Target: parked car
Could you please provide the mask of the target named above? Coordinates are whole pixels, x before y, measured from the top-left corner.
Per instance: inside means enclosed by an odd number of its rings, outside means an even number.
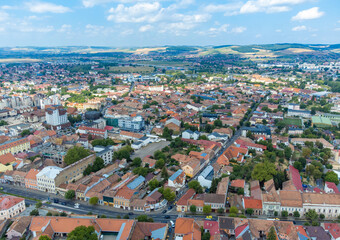
[[[79,203],[75,203],[74,206],[74,208],[79,208]]]
[[[134,215],[134,213],[130,212],[129,211],[128,215]]]
[[[162,212],[163,214],[167,212],[167,210],[163,210]]]
[[[206,217],[207,220],[211,220],[212,218],[212,216],[206,216]]]
[[[61,202],[61,205],[66,205],[66,202]]]
[[[59,203],[59,199],[56,199],[56,198],[52,201],[55,203]]]
[[[165,215],[165,219],[169,219],[171,217],[169,215]]]
[[[168,210],[171,210],[173,207],[174,206],[170,206],[169,205]]]

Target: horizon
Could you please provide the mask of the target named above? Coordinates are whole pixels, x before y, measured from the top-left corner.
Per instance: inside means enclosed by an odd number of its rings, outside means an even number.
[[[334,44],[339,42],[340,36],[340,18],[338,12],[340,8],[340,1],[328,0],[228,0],[221,1],[213,0],[208,2],[201,0],[81,0],[74,1],[58,0],[14,0],[0,6],[0,33],[2,37],[0,41],[0,47],[37,46],[101,46],[123,48],[145,46],[206,46],[267,44],[297,42],[304,44]]]

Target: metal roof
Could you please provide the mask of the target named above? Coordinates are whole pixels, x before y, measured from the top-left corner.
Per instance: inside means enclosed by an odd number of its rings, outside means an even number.
[[[138,177],[126,186],[131,189],[132,189],[132,190],[136,188],[142,183],[146,180],[145,179],[143,176],[140,176]]]
[[[184,171],[180,169],[172,175],[169,179],[169,180],[173,181]]]

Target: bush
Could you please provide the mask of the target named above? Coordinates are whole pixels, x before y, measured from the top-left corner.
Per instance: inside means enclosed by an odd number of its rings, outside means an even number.
[[[234,213],[230,213],[229,216],[230,217],[236,217],[238,215]]]
[[[281,214],[282,217],[288,217],[288,212],[286,211],[282,211]]]
[[[91,197],[89,201],[90,204],[92,205],[96,205],[97,204],[99,200],[98,197]]]
[[[75,191],[73,190],[68,190],[65,194],[65,198],[68,199],[74,199],[75,197]]]
[[[39,216],[39,212],[38,209],[35,209],[30,212],[30,216]]]
[[[52,213],[50,211],[45,215],[48,216],[52,216]]]
[[[63,212],[59,214],[61,215],[59,216],[66,217],[67,215],[67,213]]]
[[[300,217],[300,213],[298,211],[294,211],[293,215],[295,218],[299,218]]]
[[[238,212],[238,211],[237,207],[233,206],[231,208],[230,206],[229,212],[235,214],[239,213]]]
[[[36,203],[36,208],[40,208],[42,205],[42,201],[41,203],[40,201]]]

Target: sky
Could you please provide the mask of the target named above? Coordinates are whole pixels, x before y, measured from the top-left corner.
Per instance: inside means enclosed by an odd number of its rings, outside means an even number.
[[[275,43],[300,43],[329,44],[340,43],[340,0],[45,0],[0,0],[0,47],[29,46],[98,46],[121,47],[149,47],[169,45],[188,45],[193,46],[262,44]]]

